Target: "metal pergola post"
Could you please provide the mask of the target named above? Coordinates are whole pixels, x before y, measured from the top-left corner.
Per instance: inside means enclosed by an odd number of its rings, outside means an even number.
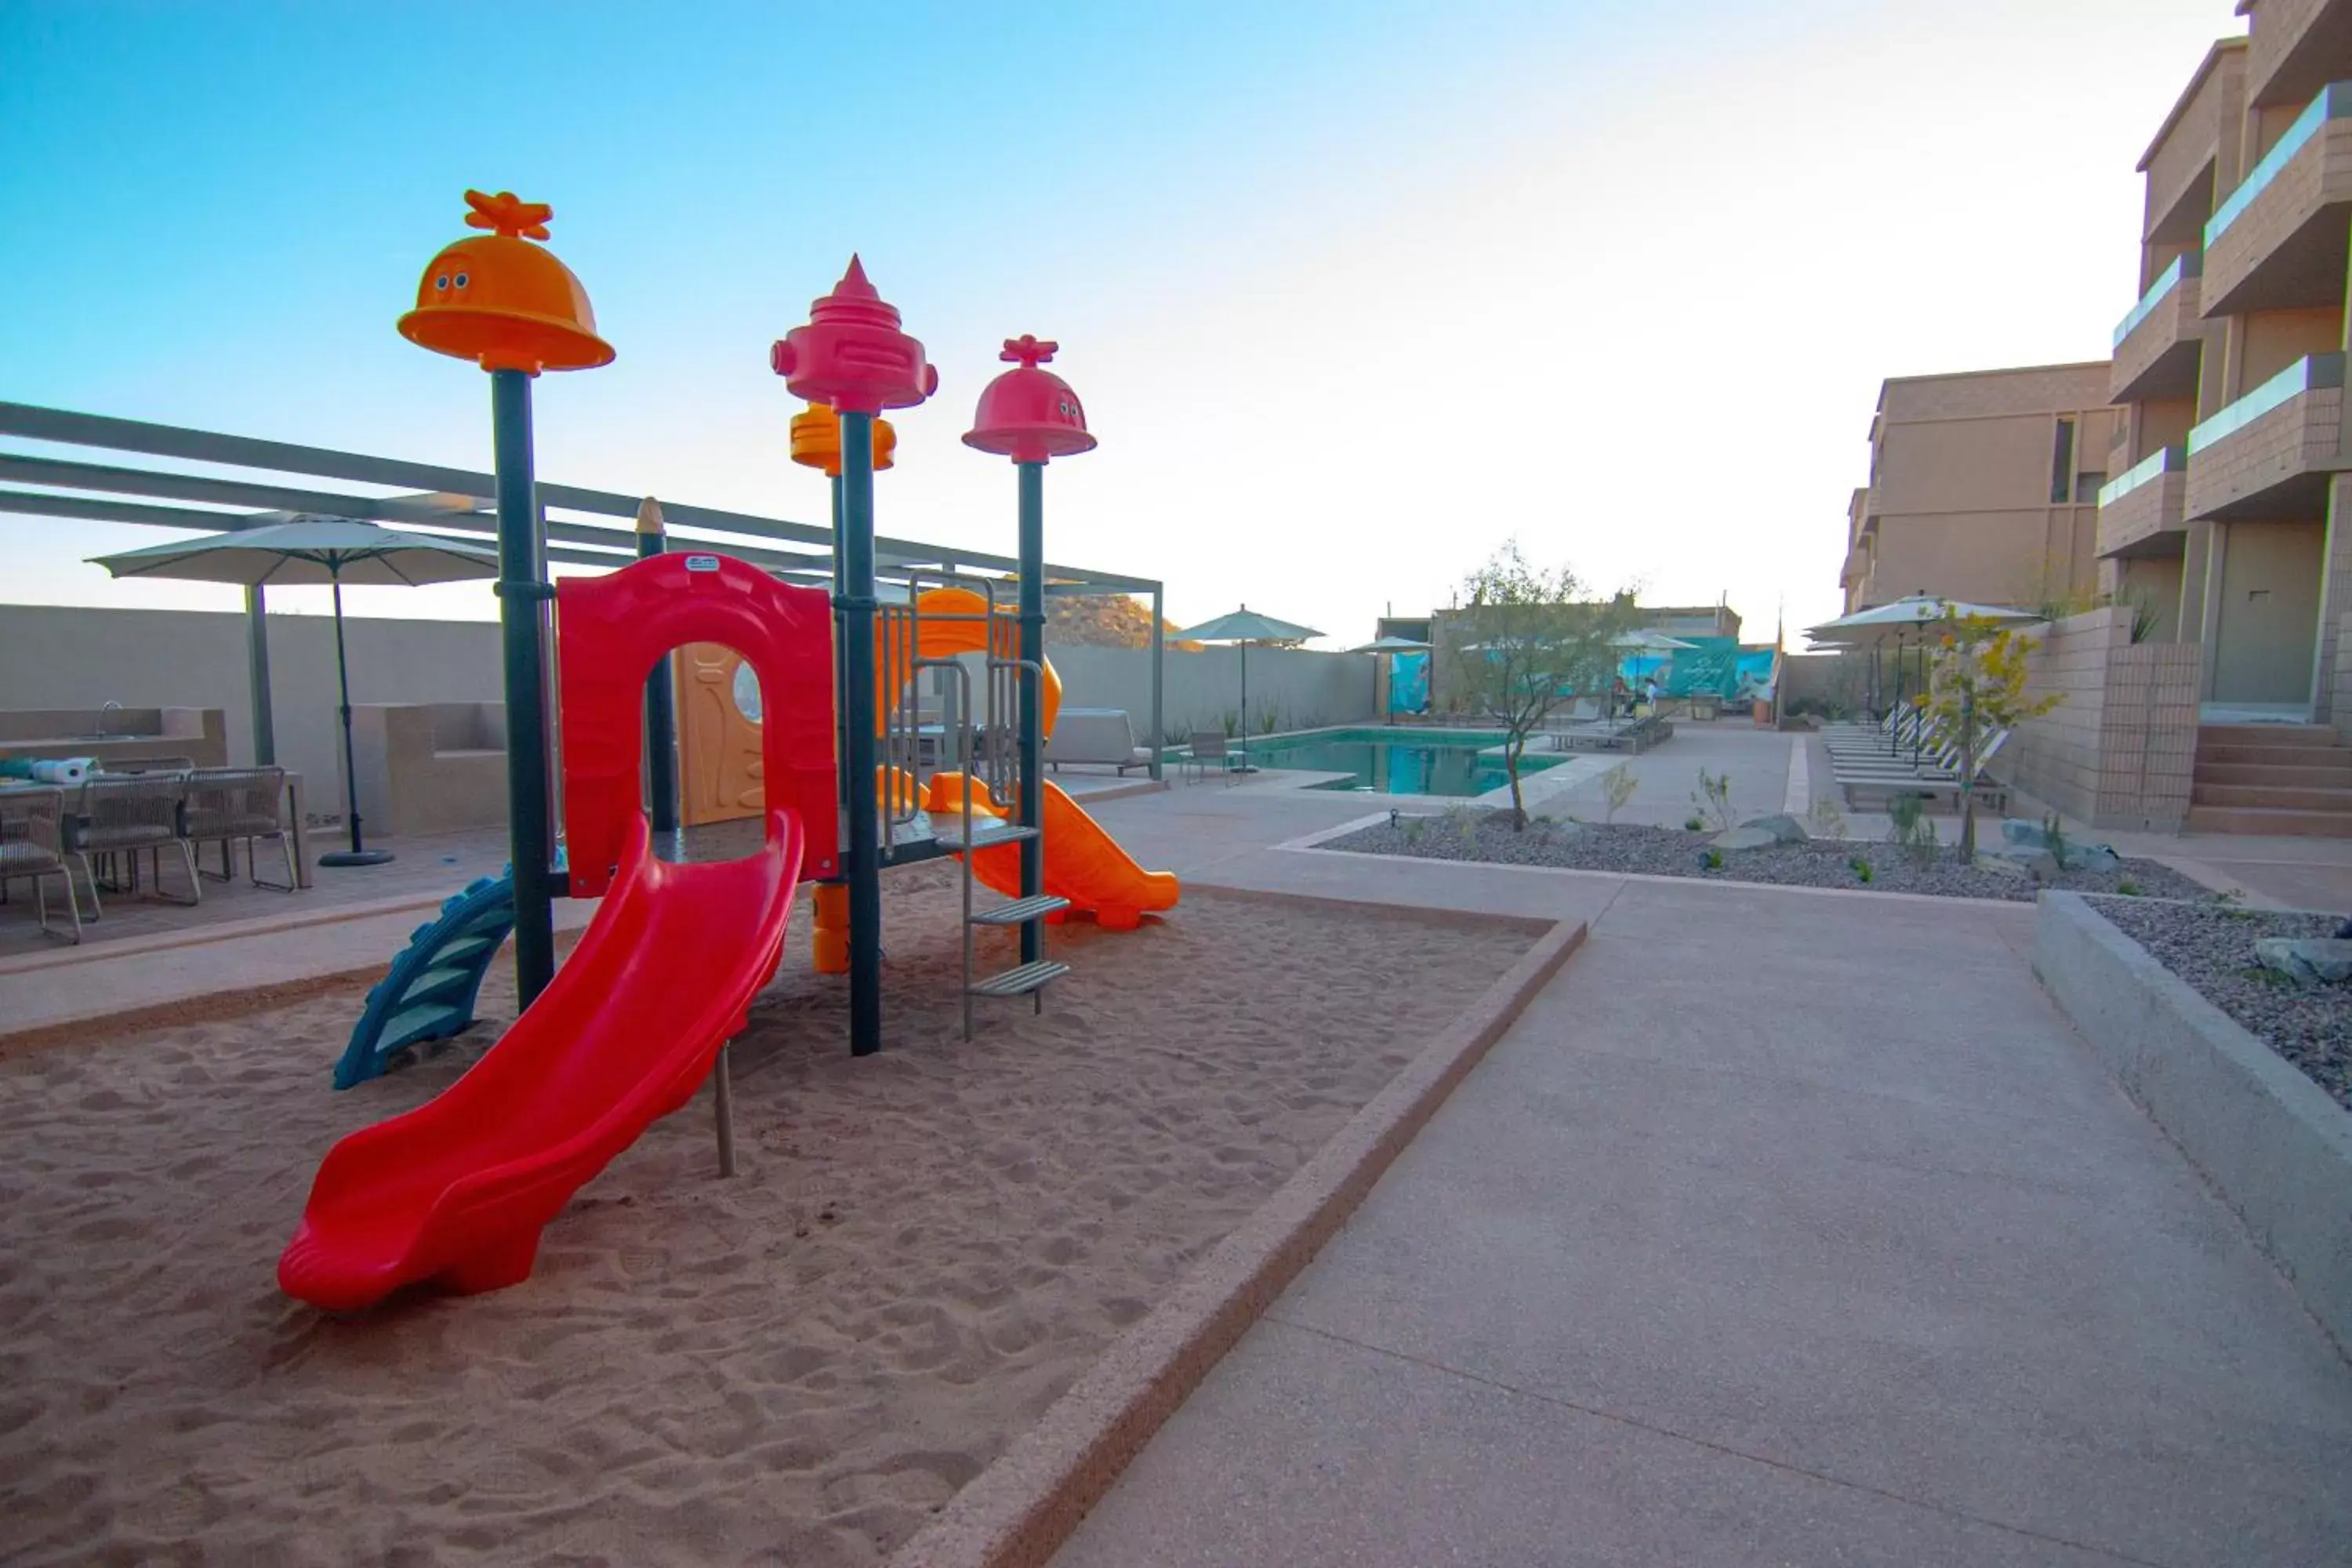
[[[519,370],[491,371],[498,500],[499,574],[497,583],[502,631],[510,852],[515,909],[514,936],[519,1008],[528,1008],[551,980],[554,967],[551,898],[552,852],[542,649],[546,601],[552,592],[544,581],[534,475],[530,375]]]
[[[271,766],[277,762],[267,625],[267,603],[263,587],[257,584],[245,588],[249,689],[252,715],[254,761],[256,766]]]
[[[1150,775],[1155,782],[1164,779],[1163,752],[1164,748],[1164,666],[1165,646],[1162,590],[1155,587],[1150,595]]]
[[[853,1056],[878,1052],[882,1042],[881,984],[880,828],[874,781],[877,764],[874,716],[876,710],[876,591],[873,521],[872,415],[845,409],[840,413],[842,459],[842,523],[838,546],[843,589],[837,601],[842,620],[844,743],[840,756],[846,784],[845,820],[849,846],[844,858],[848,888],[851,1043]]]
[[[1041,700],[1044,652],[1044,460],[1017,462],[1019,580],[1018,605],[1019,657],[1022,661],[1018,741],[1020,778],[1018,807],[1023,825],[1042,829],[1044,800]],[[1031,899],[1043,894],[1044,844],[1041,837],[1030,837],[1019,845],[1021,898]],[[1038,962],[1042,950],[1042,920],[1034,918],[1021,923],[1021,958],[1024,964]]]

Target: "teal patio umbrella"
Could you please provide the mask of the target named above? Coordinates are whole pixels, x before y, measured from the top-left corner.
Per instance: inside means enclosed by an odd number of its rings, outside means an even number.
[[[496,577],[499,567],[495,552],[456,539],[383,529],[372,523],[335,518],[298,518],[288,521],[206,535],[95,559],[115,577],[157,577],[252,586],[329,584],[332,589],[349,827],[350,849],[320,856],[320,866],[373,866],[394,858],[389,851],[365,849],[357,805],[350,699],[341,589],[346,582],[362,585],[413,585]]]
[[[1246,759],[1250,718],[1247,705],[1246,649],[1249,645],[1290,646],[1325,635],[1318,631],[1248,610],[1245,605],[1234,612],[1177,633],[1175,640],[1231,645],[1240,649],[1243,771],[1250,771]]]

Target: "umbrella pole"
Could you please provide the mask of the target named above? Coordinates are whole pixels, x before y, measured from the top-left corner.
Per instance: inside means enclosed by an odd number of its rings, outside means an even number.
[[[389,851],[364,849],[362,821],[357,804],[356,777],[352,714],[339,566],[330,563],[339,679],[340,704],[349,831],[349,849],[321,855],[318,864],[327,867],[358,867],[383,864],[395,858]]]
[[[1248,742],[1251,733],[1250,715],[1247,693],[1246,665],[1247,640],[1236,644],[1240,660],[1241,712],[1241,771],[1244,773],[1255,771],[1249,760]]]

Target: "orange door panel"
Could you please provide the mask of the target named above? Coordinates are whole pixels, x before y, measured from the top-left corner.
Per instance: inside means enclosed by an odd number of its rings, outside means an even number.
[[[706,643],[683,646],[675,654],[681,783],[681,815],[684,825],[692,826],[756,816],[764,805],[763,768],[756,683],[742,656],[721,645]],[[739,702],[739,679],[748,700]]]

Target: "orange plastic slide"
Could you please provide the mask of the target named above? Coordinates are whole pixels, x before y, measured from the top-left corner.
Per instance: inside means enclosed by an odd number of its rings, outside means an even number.
[[[1135,929],[1142,913],[1166,910],[1178,903],[1181,887],[1174,874],[1144,870],[1084,809],[1054,783],[1045,781],[1045,891],[1068,900],[1074,910],[1091,914],[1106,930]],[[1009,845],[978,850],[972,860],[976,876],[999,892],[1016,897],[1019,890],[1019,847]],[[966,782],[961,773],[947,773],[933,776],[928,809],[941,823],[962,812]],[[984,793],[973,796],[973,810],[996,816]]]
[[[332,1148],[316,1176],[299,1229],[278,1261],[278,1282],[289,1294],[331,1310],[364,1309],[404,1285],[427,1279],[460,1294],[506,1288],[530,1275],[544,1226],[577,1190],[659,1118],[679,1109],[709,1073],[719,1047],[745,1026],[749,1004],[776,972],[803,855],[803,827],[796,812],[770,811],[764,851],[738,860],[688,864],[655,859],[645,818],[632,814],[616,879],[580,942],[547,989],[469,1071],[427,1105],[347,1136]]]

